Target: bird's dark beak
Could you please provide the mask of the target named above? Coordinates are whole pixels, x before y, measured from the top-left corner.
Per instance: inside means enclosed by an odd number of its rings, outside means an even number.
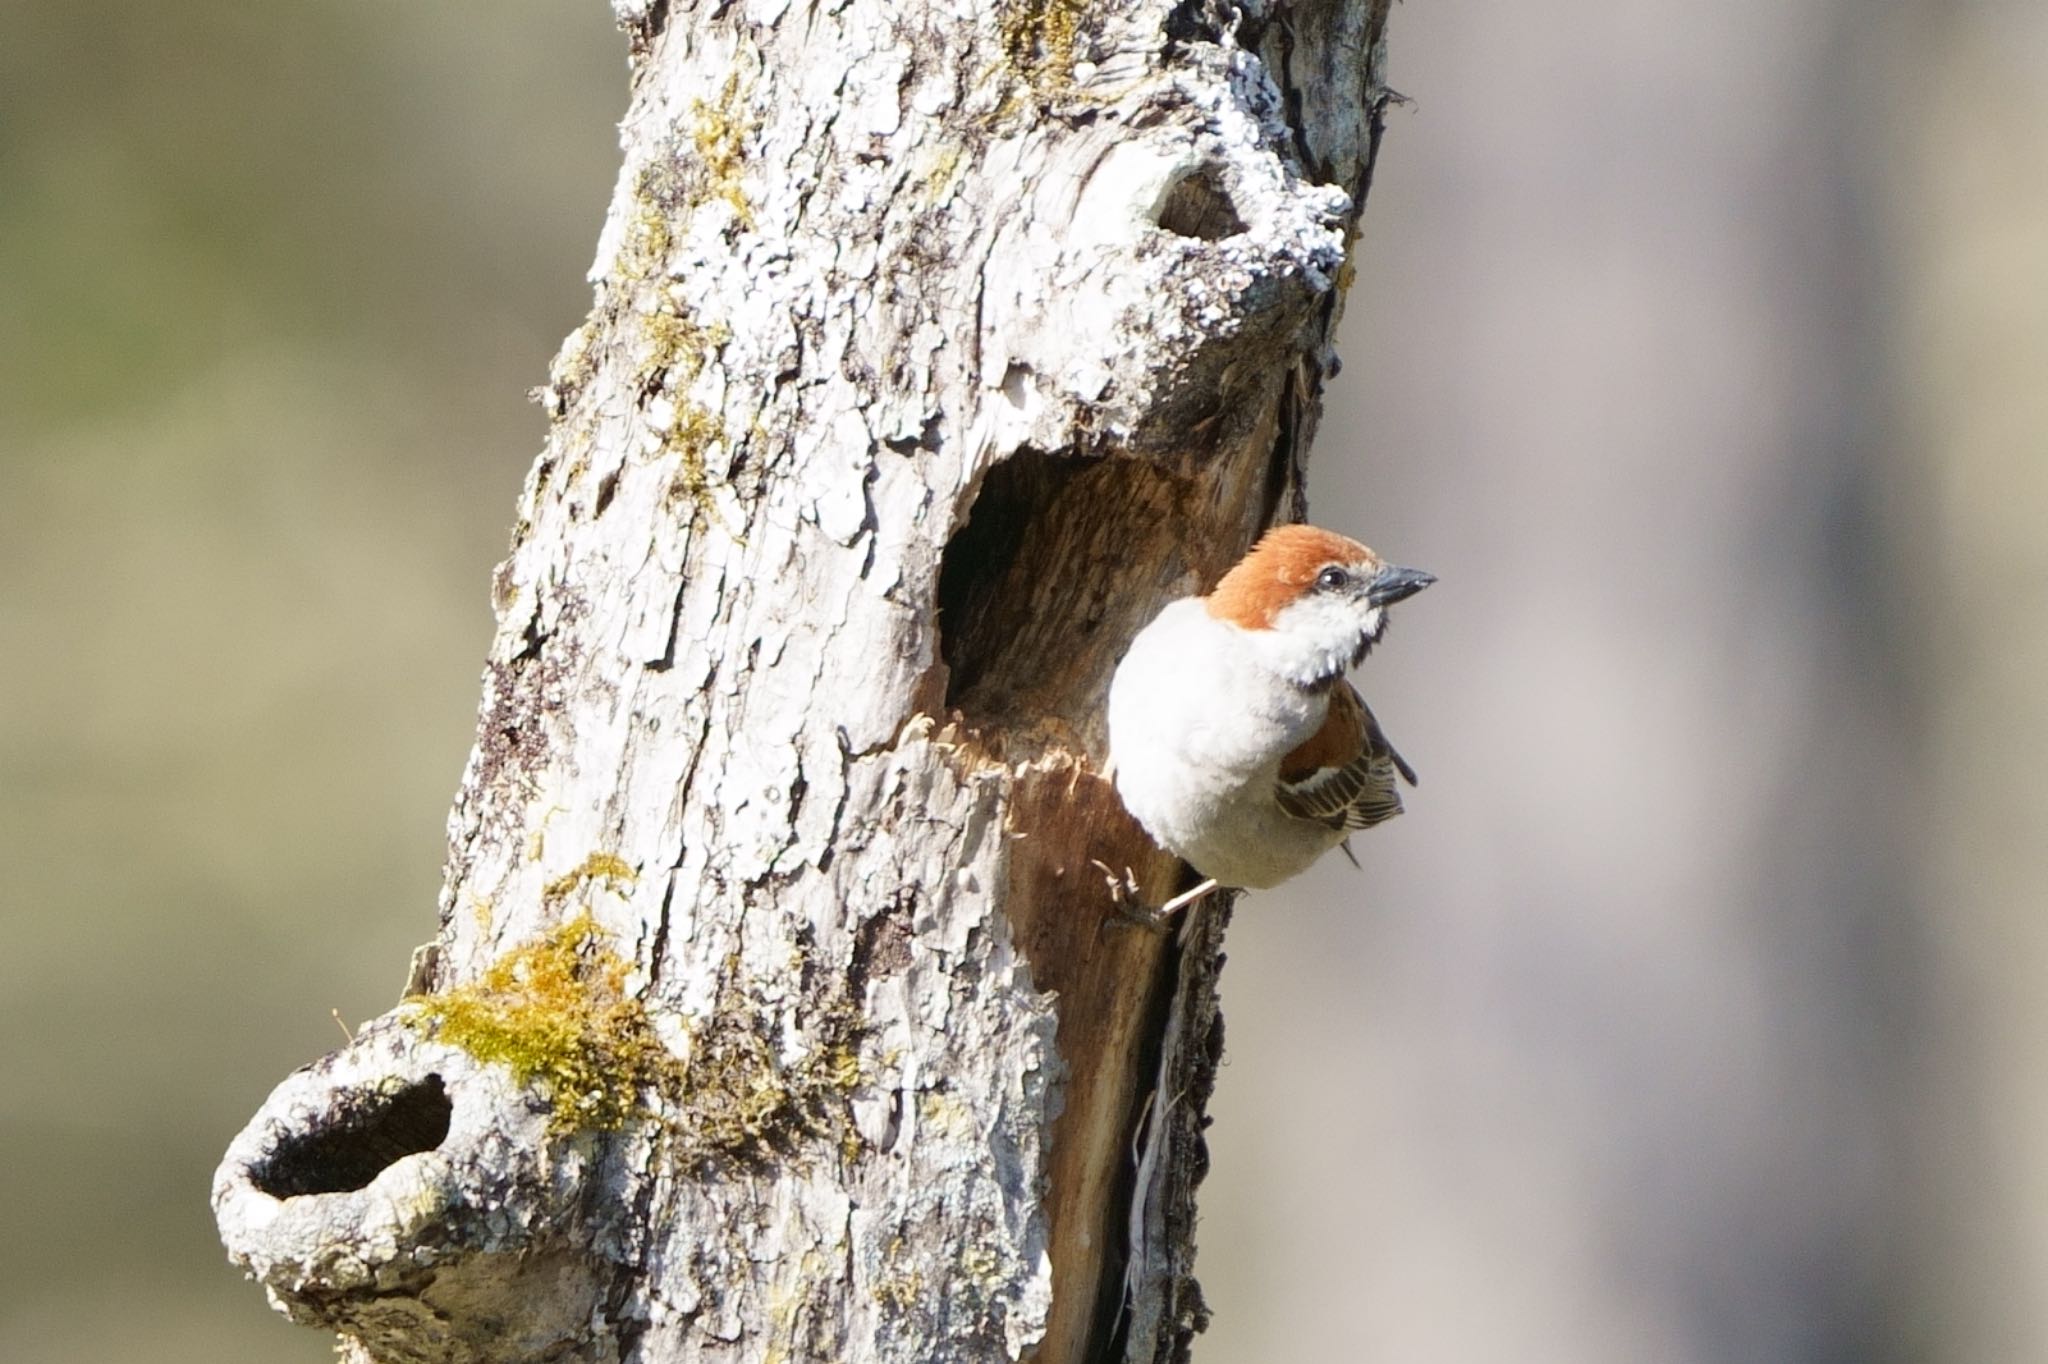
[[[1373,606],[1385,606],[1405,599],[1419,592],[1436,581],[1435,575],[1425,571],[1393,565],[1385,565],[1371,580],[1366,593],[1367,601]]]

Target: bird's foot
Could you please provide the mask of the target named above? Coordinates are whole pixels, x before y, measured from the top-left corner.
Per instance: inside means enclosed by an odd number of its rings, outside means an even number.
[[[1211,878],[1172,898],[1156,910],[1149,909],[1137,899],[1139,889],[1134,873],[1127,867],[1120,876],[1099,858],[1090,860],[1102,872],[1109,887],[1112,907],[1120,917],[1160,933],[1168,932],[1172,928],[1174,917],[1180,910],[1198,902],[1219,888],[1218,882]]]
[[[1121,918],[1159,933],[1167,932],[1169,925],[1165,917],[1147,908],[1138,899],[1140,890],[1134,873],[1128,866],[1119,874],[1103,861],[1091,858],[1091,863],[1102,872],[1109,891],[1112,909]]]

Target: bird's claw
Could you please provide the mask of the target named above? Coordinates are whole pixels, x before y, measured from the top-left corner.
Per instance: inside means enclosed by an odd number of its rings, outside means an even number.
[[[1090,858],[1091,863],[1102,872],[1109,891],[1112,908],[1120,917],[1156,932],[1165,933],[1169,926],[1168,919],[1144,906],[1138,898],[1140,889],[1133,871],[1127,866],[1120,875],[1102,860]]]
[[[1139,889],[1134,872],[1127,866],[1120,875],[1101,859],[1090,858],[1091,864],[1103,873],[1113,901],[1120,903],[1136,895]]]

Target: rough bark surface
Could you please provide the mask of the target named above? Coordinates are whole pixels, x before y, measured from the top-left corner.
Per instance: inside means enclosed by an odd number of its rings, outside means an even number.
[[[1205,588],[1267,523],[1292,517],[1378,128],[1384,1],[748,0],[693,5],[614,2],[634,45],[622,173],[593,269],[597,300],[539,394],[555,423],[525,486],[512,552],[499,571],[478,738],[453,811],[439,941],[415,966],[414,998],[278,1090],[228,1152],[214,1192],[225,1241],[283,1310],[375,1361],[1167,1360],[1184,1357],[1205,1313],[1190,1273],[1204,1103],[1222,1040],[1214,995],[1225,903],[1166,935],[1119,916],[1097,863],[1134,871],[1142,900],[1158,904],[1187,873],[1143,839],[1102,777],[1105,686],[1128,637],[1168,598]]]

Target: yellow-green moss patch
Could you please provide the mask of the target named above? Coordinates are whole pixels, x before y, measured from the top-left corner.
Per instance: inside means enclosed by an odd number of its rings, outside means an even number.
[[[687,402],[678,408],[674,424],[665,435],[664,448],[678,456],[678,468],[668,488],[669,499],[687,499],[699,514],[724,524],[711,493],[711,478],[707,456],[710,449],[725,437],[723,426],[706,408]]]
[[[418,1001],[412,1017],[419,1025],[432,1028],[437,1039],[467,1051],[483,1062],[506,1065],[521,1082],[538,1084],[551,1098],[555,1130],[618,1129],[632,1116],[644,1091],[676,1088],[679,1064],[655,1036],[644,1002],[625,991],[629,963],[609,946],[609,936],[586,911],[500,959],[475,983]]]
[[[952,191],[966,162],[966,156],[958,143],[946,142],[929,155],[927,171],[923,178],[923,186],[926,203],[933,207],[940,206]]]
[[[1015,75],[1041,90],[1058,90],[1071,83],[1082,15],[1085,11],[1085,0],[1005,0],[998,12],[998,28],[1006,67]]]
[[[791,1151],[806,1137],[825,1135],[847,1123],[843,1102],[865,1077],[858,1056],[859,1026],[849,1005],[833,1004],[812,1020],[809,1051],[795,1064],[783,1065],[771,1040],[771,1021],[766,1011],[729,985],[715,1014],[692,1032],[691,1059],[684,1072],[673,1126],[686,1157],[733,1159],[754,1164]]]
[[[670,1052],[657,1035],[647,1005],[625,988],[631,964],[610,946],[610,937],[587,910],[498,960],[473,984],[410,1001],[409,1022],[486,1063],[505,1065],[520,1082],[541,1087],[552,1104],[551,1126],[557,1131],[614,1130],[657,1107],[680,1159],[758,1164],[797,1152],[810,1138],[839,1139],[834,1151],[849,1162],[860,1154],[846,1100],[867,1079],[859,1054],[862,1032],[854,1006],[841,998],[812,1010],[804,1027],[806,1050],[798,1061],[783,1061],[775,1013],[758,988],[728,974],[713,1014],[688,1028],[688,1061]],[[630,877],[631,869],[602,853],[551,885],[565,894],[591,879]]]
[[[712,480],[710,455],[714,447],[726,443],[729,436],[718,413],[688,396],[691,387],[719,349],[731,340],[731,330],[720,323],[700,323],[693,318],[672,288],[656,310],[640,317],[643,350],[636,376],[644,391],[665,388],[673,397],[673,413],[661,434],[663,449],[677,458],[677,470],[668,490],[670,499],[687,499],[699,514],[723,524],[711,494]]]
[[[658,305],[639,317],[641,351],[635,373],[636,382],[645,387],[661,381],[679,395],[685,394],[712,359],[713,355],[731,340],[731,330],[720,323],[699,323],[673,287],[664,292]]]
[[[614,267],[614,276],[629,285],[663,273],[673,241],[670,218],[680,197],[674,167],[658,160],[642,167],[635,177],[633,193]]]
[[[566,897],[587,883],[597,881],[607,882],[613,889],[628,888],[637,880],[637,873],[633,867],[615,854],[594,851],[575,869],[547,883],[543,892],[544,900],[554,900]]]
[[[704,177],[702,185],[693,197],[693,206],[718,198],[731,206],[739,223],[747,228],[754,225],[753,207],[745,192],[743,178],[745,141],[757,130],[755,125],[733,115],[740,106],[738,72],[729,74],[716,105],[694,100],[692,139]]]

